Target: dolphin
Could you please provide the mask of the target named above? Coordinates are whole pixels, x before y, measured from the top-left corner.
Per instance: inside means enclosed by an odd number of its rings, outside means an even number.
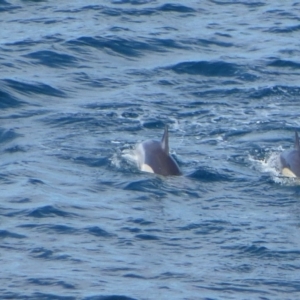
[[[141,171],[149,172],[165,176],[171,176],[169,175],[177,176],[182,174],[176,162],[169,153],[168,131],[168,127],[166,125],[162,139],[159,143],[159,141],[148,140],[141,143],[137,145],[136,150],[138,165]]]
[[[300,150],[299,137],[297,132],[295,130],[295,149],[291,150],[284,151],[280,156],[281,167],[281,171],[284,176],[291,177],[300,177]]]

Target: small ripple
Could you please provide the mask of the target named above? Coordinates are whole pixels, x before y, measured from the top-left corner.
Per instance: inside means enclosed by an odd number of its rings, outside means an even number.
[[[252,265],[246,264],[242,264],[240,265],[231,265],[229,266],[229,270],[232,271],[239,273],[249,273],[253,272],[254,268]]]
[[[90,167],[95,168],[106,166],[110,165],[110,161],[108,157],[96,157],[98,158],[90,157],[82,157],[84,156],[73,157],[73,156],[68,154],[64,154],[60,153],[55,155],[57,158],[68,161],[72,161],[72,162]]]
[[[300,69],[300,63],[298,63],[293,61],[277,59],[269,63],[268,66],[274,67],[287,68],[296,69]]]
[[[76,297],[68,296],[62,296],[53,294],[49,294],[36,292],[37,293],[32,294],[30,297],[26,297],[25,299],[40,300],[76,300]],[[21,298],[24,299],[24,298],[24,296]]]
[[[31,199],[30,198],[26,198],[20,197],[22,198],[17,198],[10,201],[10,203],[20,203],[18,204],[25,203],[30,203],[31,201]]]
[[[213,3],[220,5],[236,5],[238,4],[246,6],[257,7],[264,6],[267,5],[263,2],[255,1],[230,1],[226,0],[222,1],[216,0],[209,0]]]
[[[137,274],[129,273],[122,276],[126,278],[141,279],[148,279],[148,278]]]
[[[252,245],[248,246],[243,246],[239,247],[239,249],[240,253],[241,253],[253,256],[264,257],[269,256],[270,253],[267,247],[261,246]]]
[[[52,260],[56,260],[54,261],[61,260],[70,260],[75,261],[74,259],[70,259],[72,258],[68,255],[64,254],[56,254],[57,251],[53,251],[45,248],[43,247],[38,247],[40,248],[35,248],[30,251],[32,257],[41,259]]]
[[[161,6],[157,9],[158,11],[167,12],[173,12],[186,13],[190,13],[195,12],[197,11],[192,8],[184,5],[178,4],[167,3]]]
[[[158,128],[163,129],[165,126],[165,122],[162,120],[158,118],[156,119],[150,119],[143,121],[143,127],[149,129],[156,129]]]
[[[299,294],[300,288],[300,281],[296,279],[297,280],[285,280],[284,278],[280,278],[280,280],[276,280],[264,279],[261,278],[257,279],[248,279],[243,281],[251,286],[265,285],[263,286],[271,287],[273,291],[283,291],[286,293],[291,293],[298,292]],[[293,299],[293,297],[290,298]]]
[[[187,176],[187,177],[202,181],[208,182],[225,181],[229,181],[233,180],[229,174],[220,174],[219,172],[206,168],[200,168],[202,169],[197,169],[188,175]]]
[[[107,165],[108,165],[109,161],[110,160],[106,157],[99,158],[95,158],[79,156],[80,157],[73,158],[74,163],[83,164],[90,167],[101,167]]]
[[[236,88],[229,89],[219,88],[215,88],[212,90],[196,91],[198,92],[192,91],[191,93],[192,95],[197,97],[201,99],[208,98],[212,99],[213,98],[217,99],[219,101],[215,103],[214,101],[215,105],[222,106],[231,106],[227,103],[223,103],[219,102],[220,99],[221,98],[225,96],[234,96],[237,98],[239,98],[245,94],[245,90]],[[200,102],[198,101],[190,104],[191,106],[206,105],[210,105],[211,103]]]
[[[234,45],[233,43],[221,41],[213,39],[190,39],[188,40],[183,40],[182,43],[190,45],[195,45],[210,46],[210,45],[222,47],[233,47]]]
[[[273,27],[267,30],[267,32],[276,33],[290,33],[300,31],[300,25],[295,25],[295,26],[279,27]]]
[[[69,226],[63,225],[48,225],[47,228],[47,230],[50,230],[56,232],[54,233],[63,234],[76,234],[77,230],[77,229],[74,228]]]
[[[6,173],[0,173],[0,181],[3,183],[7,184],[11,184],[15,183],[15,182],[13,178],[13,176],[11,176]]]
[[[29,300],[27,299],[34,300],[76,300],[77,298],[69,296],[61,296],[53,294],[38,293],[34,293],[29,295],[24,295],[24,292],[20,293],[22,294],[10,292],[4,292],[3,294],[2,292],[0,299],[4,299],[23,300]],[[1,8],[0,11],[1,13]]]
[[[0,3],[0,12],[6,12],[21,8],[21,6],[19,6],[13,5],[4,0],[1,0]]]
[[[0,143],[6,143],[11,141],[21,136],[22,135],[18,134],[13,130],[9,130],[1,129],[0,127]]]
[[[87,46],[99,49],[107,50],[108,49],[118,54],[133,57],[141,56],[144,50],[151,50],[152,48],[148,43],[132,40],[121,38],[114,37],[110,38],[98,37],[93,37],[86,36],[67,42],[71,45],[80,46]]]
[[[59,225],[37,224],[31,223],[33,224],[28,224],[20,225],[17,227],[23,228],[34,229],[41,232],[46,232],[48,233],[53,232],[57,234],[59,234],[66,235],[64,234],[72,235],[76,235],[84,233],[87,233],[93,236],[100,237],[105,237],[105,238],[114,236],[105,230],[97,226],[89,227],[83,229],[79,229],[65,225]],[[39,248],[37,252],[44,252],[46,256],[46,254],[52,254],[49,250],[45,251]],[[0,232],[0,239],[1,237],[1,230]]]
[[[135,236],[137,239],[146,240],[151,240],[149,241],[154,240],[160,240],[160,238],[154,235],[148,234],[139,234]]]
[[[265,291],[261,289],[253,288],[253,285],[248,285],[244,283],[236,282],[229,282],[231,283],[225,282],[223,282],[219,284],[214,284],[206,286],[200,285],[195,286],[201,289],[206,289],[214,291],[228,291],[233,292],[236,296],[238,292],[239,293],[243,293],[244,296],[246,292],[248,296],[250,292],[251,293],[259,294],[263,294],[267,295],[272,293]],[[266,300],[271,298],[267,298],[261,297],[258,299]],[[259,284],[255,285],[258,286],[258,285]]]
[[[13,113],[9,115],[0,116],[0,119],[17,119],[28,118],[36,116],[43,115],[49,113],[49,111],[47,110],[41,109],[37,109],[39,110],[34,110],[18,111],[11,112]]]
[[[96,296],[92,296],[88,297],[82,299],[85,300],[137,300],[137,299],[121,295],[109,295],[105,296],[101,295],[94,295]]]
[[[20,225],[17,227],[24,228],[33,229],[37,229],[38,231],[49,232],[54,232],[58,234],[77,234],[79,230],[78,230],[75,228],[69,226],[63,225],[50,225],[32,224],[23,224],[25,225]]]
[[[0,239],[9,238],[21,239],[26,237],[26,236],[15,233],[5,230],[0,230]]]
[[[134,109],[139,109],[139,106],[135,103],[127,103],[122,102],[116,103],[107,102],[109,103],[101,102],[96,102],[98,103],[94,103],[86,104],[82,105],[82,107],[93,110],[97,110],[102,111],[114,109],[115,110],[125,108],[123,109],[136,108]]]
[[[178,49],[187,48],[188,43],[184,41],[181,44],[172,39],[148,38],[142,41],[139,40],[127,39],[114,36],[110,37],[96,37],[84,36],[74,40],[69,41],[68,44],[72,46],[86,46],[91,47],[105,51],[109,50],[117,54],[129,57],[141,57],[145,55],[145,51],[154,52],[166,52],[170,49]]]
[[[73,74],[73,81],[77,83],[84,84],[91,87],[102,88],[109,88],[107,87],[113,88],[117,88],[124,87],[128,84],[127,83],[126,81],[122,80],[122,78],[95,78],[89,74],[88,74],[84,72],[78,72]]]
[[[136,9],[114,9],[106,7],[103,7],[103,11],[107,13],[109,10],[111,13],[112,9],[115,13],[119,12],[121,14],[127,14],[125,13],[132,15],[132,14],[139,15],[148,15],[161,12],[170,12],[187,13],[191,13],[196,12],[196,10],[188,6],[183,5],[179,4],[167,3],[160,6],[151,8],[147,7],[148,8]],[[148,4],[150,0],[134,0],[136,1],[128,0],[116,0],[112,2],[115,4],[127,4],[129,3],[133,5],[137,5]]]
[[[168,68],[166,69],[170,69],[175,72],[179,74],[184,74],[197,75],[210,76],[208,77],[214,76],[231,77],[237,75],[237,74],[240,69],[238,65],[230,63],[222,62],[223,61],[218,62],[198,61],[195,61],[191,62],[182,62]]]
[[[130,9],[124,9],[107,7],[103,7],[102,9],[102,13],[109,16],[117,16],[121,15],[138,16],[148,16],[156,14],[163,14],[172,12],[175,13],[179,13],[184,15],[189,14],[196,12],[197,11],[192,8],[184,5],[178,4],[167,3],[157,7],[150,7],[139,9],[132,8]],[[114,1],[115,4],[128,4],[126,3],[135,4],[144,4],[150,2],[148,1],[137,0],[135,1],[121,0],[119,1]]]
[[[127,227],[122,227],[121,229],[128,232],[133,233],[137,233],[141,232],[141,229],[137,228]]]
[[[56,9],[55,12],[61,13],[65,13],[69,14],[72,13],[76,13],[85,11],[90,10],[97,11],[103,9],[103,6],[97,5],[86,5],[88,6],[79,7],[81,8],[77,8],[71,9],[73,8],[67,9]]]
[[[159,186],[161,185],[162,181],[158,176],[151,174],[149,175],[152,175],[156,178],[150,179],[140,180],[131,182],[126,184],[124,188],[124,190],[131,190],[135,191],[148,192],[153,193],[161,197],[165,196],[166,194],[167,193],[163,192]]]
[[[221,247],[224,249],[237,250],[239,255],[246,255],[247,257],[252,256],[259,258],[276,260],[280,259],[284,259],[287,261],[292,261],[296,260],[300,258],[300,251],[298,250],[271,250],[268,248],[264,246],[260,246],[253,244],[245,246],[235,246]]]
[[[7,153],[11,153],[10,154],[21,152],[22,153],[26,152],[26,149],[25,148],[18,145],[14,145],[14,146],[6,148],[4,151]]]
[[[76,288],[75,285],[67,283],[63,281],[57,281],[56,279],[50,278],[46,278],[40,279],[42,278],[29,278],[27,280],[29,284],[34,284],[40,286],[58,286],[62,287],[66,289],[74,289]]]
[[[251,92],[251,89],[248,93],[248,98],[253,99],[261,99],[266,97],[279,96],[283,97],[298,96],[300,95],[300,88],[297,86],[283,86],[275,85],[277,86],[260,88]]]
[[[37,218],[58,217],[56,216],[63,217],[72,217],[76,215],[74,213],[70,213],[62,210],[50,205],[49,205],[41,207],[37,208],[36,208],[27,213],[27,216]]]
[[[43,247],[39,247],[41,248],[35,248],[31,250],[31,253],[33,257],[38,258],[47,258],[45,259],[52,257],[53,255],[53,251],[47,249]]]
[[[155,278],[160,280],[171,279],[185,279],[186,281],[187,277],[187,274],[183,273],[167,272],[163,272],[165,273],[162,273],[155,277]]]
[[[17,107],[22,105],[26,103],[18,99],[9,93],[5,91],[0,89],[0,107],[1,109],[5,109],[13,107]]]
[[[102,229],[97,226],[93,226],[95,227],[89,227],[85,229],[87,233],[88,233],[94,236],[101,237],[110,237],[113,235],[109,233],[103,229]]]
[[[229,223],[220,221],[211,221],[209,222],[205,222],[197,224],[196,223],[192,223],[187,225],[183,227],[178,228],[179,230],[186,231],[193,231],[193,233],[198,235],[199,234],[203,235],[206,234],[212,234],[220,232],[226,229],[224,225],[229,225]]]
[[[25,57],[33,59],[38,62],[36,63],[38,64],[45,65],[49,67],[55,68],[59,68],[69,66],[74,66],[78,59],[73,56],[65,54],[54,52],[56,51],[37,51],[23,56]]]
[[[61,127],[66,125],[79,124],[87,124],[91,125],[98,126],[100,125],[98,119],[87,114],[82,113],[68,114],[67,113],[62,116],[61,115],[57,117],[55,116],[49,116],[43,119],[44,122],[49,125],[53,125],[55,127]]]
[[[52,87],[49,85],[41,83],[31,83],[31,84],[18,81],[10,79],[1,80],[6,83],[6,85],[16,91],[26,95],[37,94],[52,96],[57,97],[66,97],[66,94],[62,91]]]
[[[142,218],[137,218],[139,219],[129,219],[128,222],[141,225],[146,226],[153,224],[155,223],[151,221],[148,221]]]
[[[29,180],[28,178],[28,183],[35,185],[44,184],[45,184],[43,181],[35,178],[30,178]]]

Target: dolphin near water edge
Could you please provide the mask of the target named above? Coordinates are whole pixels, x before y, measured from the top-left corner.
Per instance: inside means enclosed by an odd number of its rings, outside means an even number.
[[[136,146],[136,151],[138,166],[141,171],[149,172],[165,176],[172,176],[170,175],[177,176],[182,174],[176,162],[169,153],[169,143],[168,128],[166,125],[163,136],[161,141],[148,140],[141,143]]]
[[[284,151],[280,156],[281,167],[281,171],[282,175],[289,177],[300,177],[300,146],[298,133],[295,130],[295,148],[291,150]]]

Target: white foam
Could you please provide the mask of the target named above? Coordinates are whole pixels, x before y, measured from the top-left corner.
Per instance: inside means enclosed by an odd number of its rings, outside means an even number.
[[[128,162],[132,164],[136,164],[134,165],[138,166],[139,160],[139,159],[136,149],[124,149],[121,154],[122,158],[126,160]]]
[[[294,176],[290,176],[294,173],[290,172],[282,172],[281,168],[280,157],[280,152],[275,151],[270,153],[262,160],[257,159],[251,156],[249,156],[249,160],[253,163],[254,167],[263,173],[269,173],[275,183],[278,183],[282,185],[299,185],[300,183],[300,179]]]

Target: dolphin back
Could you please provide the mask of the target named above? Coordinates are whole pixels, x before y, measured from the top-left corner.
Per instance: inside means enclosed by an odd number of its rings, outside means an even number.
[[[137,148],[139,154],[140,160],[139,166],[142,171],[150,172],[165,176],[175,175],[181,175],[181,172],[176,162],[169,153],[168,127],[166,125],[163,136],[160,142],[151,140],[146,141],[140,144]]]
[[[283,152],[280,156],[281,167],[283,175],[290,177],[300,177],[300,146],[298,133],[295,130],[295,149],[286,151]]]

